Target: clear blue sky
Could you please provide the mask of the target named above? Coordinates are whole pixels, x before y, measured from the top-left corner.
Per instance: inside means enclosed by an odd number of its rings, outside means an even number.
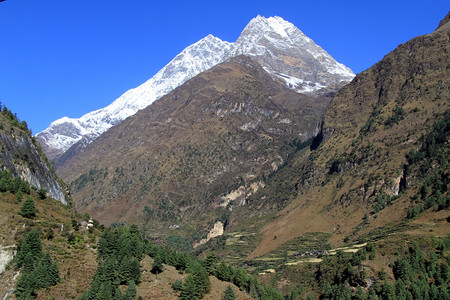
[[[0,3],[0,101],[28,123],[34,134],[43,130],[53,121],[64,116],[79,117],[88,112],[108,105],[126,91],[139,85],[151,77],[186,47],[210,34],[227,41],[234,42],[247,23],[259,14],[266,17],[278,15],[295,25],[336,59],[358,73],[368,68],[397,46],[416,36],[431,33],[450,9],[450,1],[417,0],[405,1],[379,0],[303,1],[299,0],[255,1],[211,1],[107,0],[44,0],[7,0]]]

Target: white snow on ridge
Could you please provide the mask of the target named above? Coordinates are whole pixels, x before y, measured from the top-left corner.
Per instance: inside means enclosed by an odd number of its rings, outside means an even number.
[[[289,26],[284,26],[282,25],[286,25],[284,20],[279,17],[269,17],[267,20],[269,24],[276,33],[277,33],[284,38],[290,39],[287,33],[286,32],[286,28],[288,28],[290,27],[288,23],[287,25]]]
[[[300,93],[311,93],[319,90],[326,87],[326,86],[322,85],[319,83],[305,80],[284,74],[278,73],[273,73],[271,74],[281,79],[286,83],[287,87],[296,91]]]
[[[139,86],[126,92],[112,103],[106,107],[86,114],[79,119],[64,117],[51,123],[49,127],[37,135],[38,139],[54,149],[59,149],[59,154],[66,151],[74,144],[81,140],[83,136],[87,136],[89,140],[95,139],[102,133],[135,113],[139,110],[144,108],[182,84],[189,79],[223,61],[228,58],[232,44],[221,40],[209,34],[208,36],[196,43],[186,48],[153,77]]]
[[[285,81],[290,88],[300,92],[312,92],[325,87],[330,77],[336,82],[349,81],[355,76],[349,68],[337,62],[324,50],[316,44],[291,23],[284,20],[280,17],[266,17],[258,16],[248,23],[235,43],[226,42],[212,35],[207,36],[196,43],[186,48],[171,61],[154,76],[136,88],[130,89],[109,105],[101,109],[88,113],[77,119],[64,117],[55,121],[46,129],[36,135],[40,143],[46,145],[57,153],[53,158],[63,153],[85,136],[87,143],[92,141],[105,131],[154,102],[191,78],[234,56],[242,54],[253,57],[271,74]],[[317,79],[311,70],[302,72],[294,67],[290,68],[283,57],[292,57],[304,62],[311,62],[310,68],[319,68],[316,72],[333,75]]]

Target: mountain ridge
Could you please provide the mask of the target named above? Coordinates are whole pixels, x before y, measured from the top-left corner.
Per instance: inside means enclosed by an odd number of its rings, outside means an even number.
[[[398,224],[405,220],[417,202],[416,198],[427,171],[414,170],[407,157],[419,149],[436,121],[441,120],[450,114],[448,81],[450,77],[449,37],[450,29],[448,23],[432,33],[414,38],[400,45],[372,67],[356,76],[354,80],[341,89],[332,100],[324,115],[320,146],[306,156],[306,162],[295,161],[303,167],[290,172],[298,172],[286,180],[282,190],[276,190],[273,196],[267,196],[267,201],[273,200],[276,194],[290,190],[291,203],[261,230],[262,240],[249,257],[256,257],[272,251],[284,243],[305,233],[324,232],[331,234],[330,243],[340,246],[344,242],[357,241],[362,236],[391,224]],[[436,221],[442,214],[429,209],[428,213],[436,226],[449,226],[445,220]],[[436,171],[443,163],[438,160],[433,162]]]
[[[109,130],[74,157],[69,159],[57,172],[71,184],[74,200],[79,209],[87,211],[107,223],[120,220],[138,219],[142,222],[146,217],[145,205],[163,222],[181,222],[198,209],[204,210],[217,206],[217,212],[225,211],[230,200],[238,206],[244,204],[226,196],[236,190],[247,193],[262,187],[260,178],[268,176],[281,166],[290,154],[300,145],[317,134],[322,113],[328,102],[327,98],[320,100],[295,93],[278,80],[270,76],[257,62],[246,56],[237,56],[198,75],[130,118]]]
[[[47,129],[35,135],[49,158],[53,161],[77,142],[82,141],[75,149],[82,148],[110,128],[153,102],[194,76],[236,55],[247,54],[258,59],[259,55],[253,51],[253,40],[245,40],[247,33],[259,40],[265,35],[272,35],[270,42],[265,46],[267,50],[258,61],[268,72],[284,81],[290,88],[301,92],[327,94],[329,90],[334,91],[344,83],[350,81],[354,75],[352,71],[336,61],[292,24],[279,17],[266,18],[259,16],[250,21],[235,43],[224,42],[210,34],[196,43],[186,48],[152,78],[139,86],[126,92],[107,107],[91,112],[78,119],[64,118],[54,121]],[[298,43],[305,39],[304,45],[310,50],[296,51],[294,45],[293,40]],[[316,57],[326,62],[326,68],[317,62],[311,51],[317,53]],[[303,60],[296,57],[307,54],[308,58]],[[333,71],[327,74],[327,68]],[[320,74],[316,76],[316,68]],[[61,165],[56,160],[56,166]]]

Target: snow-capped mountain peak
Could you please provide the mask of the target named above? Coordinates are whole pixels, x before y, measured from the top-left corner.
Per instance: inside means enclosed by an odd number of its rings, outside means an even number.
[[[291,87],[300,92],[313,92],[329,86],[333,86],[343,81],[348,82],[354,77],[354,73],[350,69],[334,60],[326,51],[316,44],[294,25],[278,16],[266,18],[261,16],[258,16],[249,22],[242,32],[236,43],[236,51],[240,54],[244,54],[254,57],[267,71],[283,80]]]
[[[260,63],[266,71],[285,82],[287,86],[299,92],[312,93],[324,88],[340,86],[344,82],[350,81],[354,76],[353,72],[343,65],[338,63],[324,50],[316,44],[291,23],[277,16],[266,18],[262,16],[257,16],[248,23],[235,43],[226,42],[210,34],[192,45],[187,47],[154,76],[139,86],[126,92],[106,107],[86,114],[80,118],[76,119],[65,117],[55,121],[44,131],[36,135],[48,157],[53,160],[66,151],[74,144],[81,141],[86,145],[113,126],[147,106],[198,74],[232,57],[243,54],[251,57]]]
[[[84,137],[86,145],[111,127],[149,105],[189,79],[223,61],[229,57],[232,44],[221,40],[213,35],[209,35],[186,48],[153,77],[139,86],[129,90],[105,108],[88,113],[77,119],[64,117],[55,121],[46,129],[36,136],[51,160],[55,158],[66,151],[73,145],[78,142]]]

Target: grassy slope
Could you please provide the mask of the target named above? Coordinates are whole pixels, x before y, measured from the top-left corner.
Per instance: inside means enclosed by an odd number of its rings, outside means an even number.
[[[82,295],[89,287],[97,267],[97,252],[96,247],[98,239],[101,234],[101,229],[97,228],[92,233],[82,229],[75,233],[71,227],[72,219],[81,220],[82,216],[75,213],[70,207],[66,207],[51,199],[39,200],[36,193],[32,192],[37,210],[37,216],[33,219],[26,219],[18,215],[21,203],[16,203],[16,196],[9,193],[0,194],[0,238],[2,246],[11,246],[15,248],[29,230],[36,229],[41,232],[40,236],[44,252],[49,251],[51,256],[58,264],[61,278],[61,282],[51,288],[39,290],[37,299],[48,299],[53,296],[57,299],[75,299]],[[177,299],[178,295],[170,285],[177,279],[183,280],[187,274],[181,274],[173,267],[164,265],[164,271],[157,276],[151,273],[152,259],[147,256],[141,262],[142,281],[137,287],[138,295],[146,299]],[[251,299],[234,285],[211,276],[211,291],[203,299],[220,299],[227,286],[231,285],[239,299]],[[18,274],[11,262],[5,272],[0,275],[0,296],[5,295],[8,290],[14,289],[15,281],[14,277]],[[75,243],[69,243],[67,233],[73,233],[78,236],[79,241]],[[49,240],[44,237],[50,229],[55,237]],[[61,232],[60,227],[64,223],[64,233]]]
[[[407,190],[388,206],[376,214],[373,214],[376,196],[385,193],[391,196],[398,187],[402,174],[402,164],[406,162],[406,154],[412,149],[418,149],[421,144],[421,136],[425,134],[435,121],[442,118],[442,114],[450,110],[450,93],[448,83],[450,76],[450,67],[448,33],[448,28],[426,36],[419,37],[401,45],[372,68],[360,74],[348,85],[342,89],[332,101],[325,115],[323,134],[325,138],[318,150],[312,152],[309,157],[314,163],[300,175],[310,175],[310,180],[292,180],[292,185],[298,184],[295,199],[279,213],[278,217],[261,230],[262,241],[249,257],[256,257],[274,250],[286,242],[309,232],[324,232],[332,234],[330,241],[332,245],[342,244],[344,240],[352,239],[390,223],[396,223],[405,218],[407,209],[411,204],[410,197],[415,194],[419,186],[420,176],[408,184]],[[441,213],[430,213],[428,218],[416,220],[415,224],[427,225],[429,222],[441,227],[436,231],[443,232],[449,228],[447,222],[442,220]],[[387,121],[395,115],[397,107],[401,107],[404,113],[397,123]],[[369,221],[354,235],[356,228],[363,223],[366,213]]]

